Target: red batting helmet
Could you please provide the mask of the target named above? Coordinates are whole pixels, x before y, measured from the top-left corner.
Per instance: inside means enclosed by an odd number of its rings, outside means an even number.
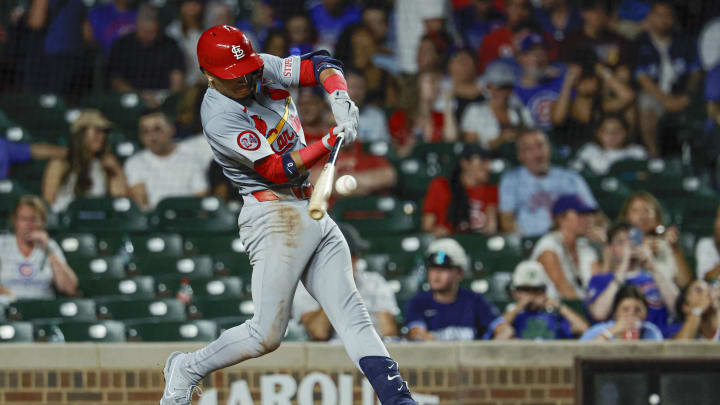
[[[223,25],[218,25],[206,30],[199,39],[197,46],[197,54],[200,67],[223,79],[233,79],[245,75],[258,69],[263,66],[263,60],[253,49],[251,43],[242,31],[234,27]]]

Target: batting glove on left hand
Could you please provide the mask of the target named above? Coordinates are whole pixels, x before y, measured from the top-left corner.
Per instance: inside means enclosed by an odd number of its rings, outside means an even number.
[[[337,126],[335,129],[335,133],[344,132],[344,145],[349,145],[353,143],[357,136],[357,130],[359,118],[359,112],[357,107],[353,101],[349,98],[347,91],[341,90],[337,90],[329,95],[330,104]]]

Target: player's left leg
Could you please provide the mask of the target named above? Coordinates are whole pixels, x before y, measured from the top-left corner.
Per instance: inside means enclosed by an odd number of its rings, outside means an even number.
[[[417,404],[412,399],[406,382],[402,378],[399,372],[397,363],[392,360],[371,322],[367,309],[356,287],[354,282],[349,248],[337,225],[327,216],[320,221],[323,228],[323,239],[302,280],[310,294],[319,302],[342,341],[350,358],[369,380],[383,405],[406,405]]]

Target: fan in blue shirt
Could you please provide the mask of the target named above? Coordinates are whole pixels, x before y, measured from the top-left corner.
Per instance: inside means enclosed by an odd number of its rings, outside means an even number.
[[[503,330],[508,334],[496,334],[496,339],[504,339],[515,338],[537,340],[570,339],[585,332],[589,326],[584,317],[567,306],[548,296],[546,292],[548,280],[541,264],[535,261],[523,261],[514,269],[512,297],[515,301],[511,308],[503,316],[504,320],[513,327]]]
[[[580,339],[581,341],[596,340],[614,340],[618,339],[627,340],[663,340],[661,331],[652,323],[646,321],[647,313],[647,305],[643,293],[635,285],[625,285],[620,290],[615,297],[613,303],[613,319],[603,323],[596,324],[585,332]]]
[[[462,247],[453,239],[446,238],[433,241],[428,250],[428,281],[430,285],[430,291],[420,292],[408,302],[406,312],[406,323],[409,330],[408,338],[412,340],[444,340],[442,341],[485,339],[489,338],[506,326],[496,307],[490,303],[481,295],[459,286],[468,263],[467,257]]]

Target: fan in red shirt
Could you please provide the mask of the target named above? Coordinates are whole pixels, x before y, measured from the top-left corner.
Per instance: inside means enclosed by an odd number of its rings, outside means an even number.
[[[423,205],[422,227],[424,231],[439,237],[457,233],[477,232],[487,234],[496,233],[497,226],[498,186],[489,184],[490,168],[490,160],[487,152],[477,145],[466,145],[449,179],[444,177],[437,177],[432,180],[427,191]]]

